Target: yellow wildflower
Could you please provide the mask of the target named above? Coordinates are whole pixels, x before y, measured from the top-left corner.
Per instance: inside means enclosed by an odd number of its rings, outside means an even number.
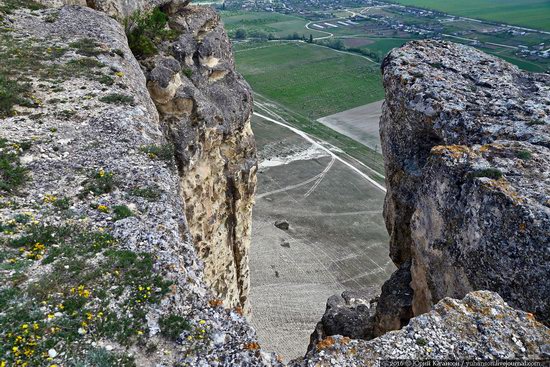
[[[49,194],[46,194],[43,199],[44,203],[52,203],[56,201],[57,199],[57,197],[53,195]]]

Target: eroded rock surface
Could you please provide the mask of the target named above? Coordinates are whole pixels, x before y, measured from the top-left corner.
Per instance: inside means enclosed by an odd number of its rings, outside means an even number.
[[[194,75],[210,85],[199,92],[187,78],[188,92],[206,96],[194,101],[207,121],[192,120],[187,127],[177,118],[171,131],[187,144],[177,146],[177,159],[163,151],[171,142],[147,88],[146,78],[129,48],[121,25],[106,15],[88,8],[69,6],[58,9],[35,10],[17,9],[2,18],[0,52],[2,77],[9,75],[15,91],[22,91],[12,108],[4,110],[0,126],[0,158],[10,160],[11,171],[3,164],[0,204],[1,241],[0,246],[0,362],[10,365],[95,365],[100,356],[114,365],[162,366],[187,365],[197,366],[278,365],[273,356],[260,352],[254,332],[238,308],[226,308],[204,280],[204,265],[194,244],[194,230],[202,224],[215,230],[226,225],[234,230],[214,245],[224,247],[234,235],[246,237],[242,218],[248,218],[248,208],[236,202],[254,191],[246,172],[241,174],[241,161],[229,157],[253,157],[253,144],[246,124],[250,107],[249,92],[236,76],[229,74],[240,87],[229,91],[196,70]],[[223,196],[221,205],[230,201],[234,215],[197,218],[190,205],[210,205],[203,192]],[[196,150],[188,154],[186,149],[189,141],[196,141]],[[218,95],[224,106],[210,101],[210,95]],[[194,191],[196,196],[190,200],[179,192]],[[194,176],[180,176],[185,165]],[[240,142],[236,151],[225,141]],[[205,44],[216,44],[215,40],[205,37]],[[228,277],[228,287],[238,287]],[[207,120],[220,115],[220,121]],[[54,355],[50,361],[42,355]],[[256,162],[251,158],[250,170]],[[206,175],[202,169],[214,171]]]
[[[537,321],[532,314],[511,308],[495,293],[484,291],[471,292],[461,301],[446,297],[438,303],[431,312],[411,319],[410,323],[401,330],[390,332],[378,338],[368,341],[339,336],[328,337],[317,343],[316,347],[309,352],[304,360],[295,360],[288,365],[296,367],[301,366],[376,366],[379,359],[428,359],[449,360],[472,359],[537,359],[548,358],[549,352],[550,329]]]
[[[382,145],[385,158],[388,193],[385,205],[385,219],[391,237],[390,254],[397,266],[411,260],[411,286],[414,292],[412,305],[415,316],[429,311],[432,305],[445,297],[461,298],[470,291],[485,289],[497,292],[512,306],[533,313],[543,322],[550,322],[550,285],[546,280],[550,267],[550,75],[521,72],[517,67],[469,47],[439,41],[417,41],[392,51],[383,64],[386,97],[381,124]]]
[[[166,43],[161,46],[159,55],[141,61],[147,70],[148,88],[160,114],[161,122],[168,137],[175,145],[181,179],[181,192],[186,208],[186,215],[196,248],[205,265],[204,276],[209,285],[228,306],[241,306],[248,310],[249,275],[248,260],[248,250],[250,246],[252,205],[256,184],[257,161],[255,144],[250,124],[252,109],[252,98],[249,87],[239,74],[235,72],[231,46],[218,14],[211,8],[196,6],[173,8],[169,24],[172,29],[181,33],[176,41]]]

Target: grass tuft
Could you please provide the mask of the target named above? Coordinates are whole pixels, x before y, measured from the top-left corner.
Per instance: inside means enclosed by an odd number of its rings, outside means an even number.
[[[0,190],[9,193],[13,193],[26,182],[29,180],[28,169],[22,166],[20,160],[20,154],[30,148],[30,143],[25,143],[19,144],[15,143],[9,144],[6,139],[0,139]]]
[[[131,210],[130,208],[125,205],[118,205],[113,207],[114,219],[116,221],[124,219],[130,217],[134,216],[134,214]]]
[[[489,168],[485,169],[482,169],[474,172],[473,175],[475,177],[484,177],[492,179],[497,180],[503,177],[503,173],[498,169],[494,168]]]
[[[121,94],[115,93],[113,93],[106,96],[100,98],[99,100],[105,103],[114,104],[134,104],[134,97],[132,96]]]
[[[191,330],[191,324],[187,320],[180,316],[171,314],[163,316],[159,319],[159,324],[162,335],[167,338],[174,341],[178,339],[183,331],[187,331]]]

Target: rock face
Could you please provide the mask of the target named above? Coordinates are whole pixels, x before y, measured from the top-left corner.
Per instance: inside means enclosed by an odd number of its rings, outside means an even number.
[[[309,352],[304,360],[295,360],[288,365],[293,366],[377,366],[379,359],[429,359],[444,360],[477,359],[533,359],[548,358],[549,354],[548,342],[550,338],[550,329],[535,320],[534,315],[510,308],[496,293],[482,291],[469,293],[462,301],[444,297],[429,313],[413,318],[407,326],[398,331],[391,332],[370,341],[352,339],[340,336],[328,337],[318,343],[314,349]]]
[[[10,365],[96,365],[98,356],[117,365],[160,366],[250,365],[255,366],[280,365],[273,356],[260,351],[254,332],[238,307],[228,307],[242,302],[248,280],[238,277],[246,272],[246,245],[255,171],[254,146],[248,124],[251,101],[247,87],[232,70],[228,42],[219,27],[213,24],[211,10],[196,10],[180,37],[187,41],[202,37],[189,59],[205,60],[217,71],[226,66],[226,77],[212,78],[211,68],[200,64],[185,65],[193,70],[192,80],[182,77],[178,96],[186,95],[193,107],[189,115],[180,108],[174,108],[175,118],[160,110],[157,94],[152,101],[157,66],[176,71],[185,66],[159,54],[145,74],[132,54],[122,26],[107,15],[85,7],[67,6],[42,10],[16,9],[1,18],[0,77],[9,76],[12,90],[21,94],[9,110],[2,103],[0,131],[1,184],[0,211],[0,310],[0,363]],[[203,275],[213,271],[198,236],[212,241],[212,254],[217,257],[227,292],[227,308],[209,286],[213,280]],[[54,344],[56,355],[50,362],[42,358]],[[21,344],[21,334],[30,344]],[[175,155],[168,147],[176,145]]]
[[[98,11],[105,13],[114,18],[122,22],[127,18],[133,15],[137,12],[143,12],[151,10],[156,7],[162,6],[171,7],[183,7],[191,2],[191,0],[37,0],[38,3],[48,7],[60,7],[64,5],[76,5],[85,7],[89,7]]]
[[[172,7],[173,14],[170,18],[170,28],[181,34],[177,40],[163,44],[158,55],[141,61],[146,70],[148,88],[160,114],[161,123],[169,140],[174,143],[181,180],[180,191],[185,204],[186,216],[197,251],[205,263],[204,275],[207,282],[227,306],[248,308],[249,277],[248,250],[250,246],[252,205],[256,184],[257,159],[254,139],[250,125],[252,110],[252,98],[248,84],[235,72],[231,46],[218,15],[213,9],[199,6],[178,7]]]
[[[385,205],[385,219],[391,237],[390,256],[398,267],[411,260],[411,286],[414,292],[412,305],[415,316],[427,312],[433,304],[445,297],[461,298],[472,290],[486,289],[497,292],[512,306],[535,314],[538,319],[546,323],[550,322],[550,285],[546,280],[550,267],[550,75],[523,73],[517,67],[468,47],[444,42],[420,41],[411,43],[390,53],[383,63],[383,69],[386,97],[380,129],[385,160],[388,192]]]

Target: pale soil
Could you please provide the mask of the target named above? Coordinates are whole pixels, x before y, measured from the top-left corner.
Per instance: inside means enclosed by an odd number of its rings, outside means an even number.
[[[331,128],[336,131],[353,139],[381,153],[381,148],[379,132],[379,120],[381,115],[383,100],[345,111],[318,119],[317,121]]]
[[[260,161],[257,198],[253,216],[252,247],[250,253],[252,323],[258,333],[259,340],[265,350],[277,352],[286,360],[304,355],[311,333],[323,314],[327,298],[346,290],[362,290],[376,296],[382,283],[387,279],[394,268],[388,257],[387,235],[382,216],[383,193],[343,164],[326,154],[313,150],[310,143],[286,129],[254,117],[253,128],[257,139]],[[278,219],[289,220],[290,230],[284,231],[273,226]]]

